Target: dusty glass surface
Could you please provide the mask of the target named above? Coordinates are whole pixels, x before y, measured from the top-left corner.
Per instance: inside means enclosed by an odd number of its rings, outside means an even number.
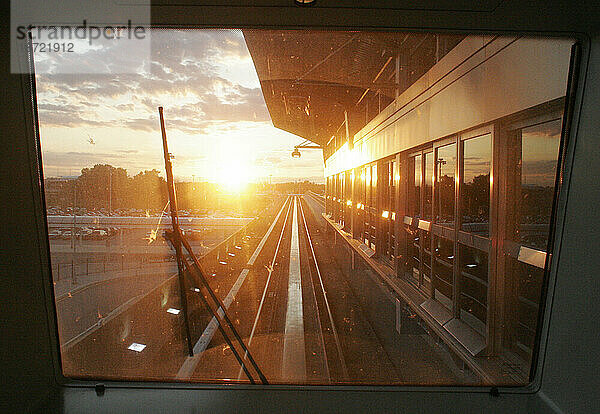
[[[117,41],[79,48],[77,54],[35,52],[37,103],[52,276],[63,374],[70,379],[290,384],[480,385],[489,380],[502,386],[528,383],[546,270],[570,42],[560,40],[469,36],[431,33],[295,30],[151,30],[152,54],[144,59]],[[109,75],[72,70],[105,64]],[[506,53],[490,54],[499,38],[506,42]],[[457,79],[449,76],[464,64],[472,68]],[[529,56],[551,60],[545,65],[529,65]],[[134,73],[119,73],[119,65],[136,66]],[[498,103],[488,97],[512,95]],[[523,90],[505,89],[522,81]]]

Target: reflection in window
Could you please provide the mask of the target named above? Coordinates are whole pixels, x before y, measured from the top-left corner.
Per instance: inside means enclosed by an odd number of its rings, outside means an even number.
[[[422,258],[422,281],[421,290],[429,297],[431,293],[431,277],[430,279],[431,271],[431,233],[428,231],[420,230],[421,236]]]
[[[408,211],[411,216],[416,218],[420,216],[421,183],[422,179],[422,168],[421,170],[422,158],[420,154],[414,157],[409,159],[409,175],[410,179],[409,184],[409,206]]]
[[[482,251],[460,244],[459,243],[460,265],[460,316],[462,320],[480,333],[485,335],[485,328],[487,317],[487,297],[488,275],[488,254]]]
[[[455,185],[456,155],[456,143],[440,147],[437,151],[437,156],[436,160],[437,166],[436,191],[436,204],[434,208],[436,209],[436,222],[441,225],[453,228],[454,226]]]
[[[406,226],[407,238],[407,250],[408,254],[407,273],[407,279],[417,287],[419,287],[421,278],[420,277],[420,239],[419,230],[413,230]]]
[[[553,196],[561,131],[561,119],[526,128],[521,131],[522,154],[521,173],[521,184],[519,201],[517,239],[521,244],[542,250],[546,249],[548,238],[549,227]]]
[[[462,217],[462,222],[461,229],[485,237],[489,236],[490,187],[491,153],[491,135],[487,134],[482,136],[470,139],[463,142],[464,157],[463,158],[463,178],[461,187],[460,198]]]
[[[424,205],[423,218],[426,220],[431,220],[432,216],[432,204],[433,172],[433,152],[425,153],[425,173],[423,191],[424,189]]]
[[[434,287],[434,296],[437,301],[441,303],[450,310],[452,309],[453,291],[453,274],[454,252],[454,245],[452,241],[436,236],[434,239],[434,256],[433,265]]]
[[[504,332],[507,353],[514,359],[522,361],[521,366],[528,367],[531,363],[537,326],[537,320],[541,300],[544,270],[539,262],[537,266],[519,261],[519,253],[522,246],[542,251],[547,249],[550,222],[561,132],[561,119],[556,120],[521,129],[515,132],[512,136],[509,159],[507,197],[515,202],[507,206],[509,221],[507,238],[516,243],[514,248],[509,250],[510,256],[506,258],[505,265],[508,274],[506,304],[508,312],[507,327]],[[507,247],[512,244],[506,241]]]
[[[509,345],[509,350],[518,356],[529,365],[531,360],[534,344],[542,285],[544,270],[519,261],[514,259],[508,259],[507,266],[511,273],[518,276],[513,287],[515,295],[511,297],[512,301],[510,309],[510,320],[508,329],[506,329],[507,344]]]

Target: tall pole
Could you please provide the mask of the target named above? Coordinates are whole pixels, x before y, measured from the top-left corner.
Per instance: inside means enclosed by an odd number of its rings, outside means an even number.
[[[437,191],[438,199],[439,199],[438,204],[438,217],[439,217],[438,221],[442,221],[442,206],[441,193],[442,195],[441,181],[443,176],[442,173],[442,166],[446,164],[446,162],[443,158],[439,158],[437,161],[438,165],[438,173],[437,186],[439,187]]]
[[[162,107],[158,108],[159,113],[162,137],[165,166],[169,196],[171,217],[174,234],[173,243],[176,253],[178,269],[178,274],[181,300],[184,316],[184,324],[188,347],[189,356],[194,356],[188,317],[187,299],[184,280],[184,269],[182,261],[182,251],[181,242],[179,238],[180,231],[179,226],[177,210],[177,206],[172,169],[171,155],[168,151],[168,147]]]
[[[109,171],[109,216],[113,215],[112,214],[112,168],[110,168]]]
[[[75,253],[76,247],[75,231],[76,227],[76,210],[75,212],[77,201],[76,192],[77,188],[76,181],[75,179],[73,182],[73,215],[72,228],[71,237],[73,253]]]

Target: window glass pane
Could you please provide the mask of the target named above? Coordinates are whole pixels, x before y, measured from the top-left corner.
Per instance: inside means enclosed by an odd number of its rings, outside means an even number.
[[[436,202],[434,207],[436,210],[436,223],[449,227],[454,227],[455,184],[456,159],[456,144],[450,144],[437,149],[437,157],[436,161],[437,165],[436,194]]]
[[[437,236],[434,239],[434,258],[433,263],[434,289],[434,297],[447,308],[451,310],[452,308],[453,293],[454,289],[453,285],[454,281],[453,275],[454,253],[454,242]]]
[[[420,239],[419,230],[413,231],[408,231],[408,235],[407,239],[408,243],[408,257],[407,276],[411,283],[412,283],[417,287],[419,287],[421,282],[420,259]]]
[[[431,221],[432,215],[433,177],[433,152],[425,153],[425,164],[424,191],[424,208],[423,215],[424,219]]]
[[[421,188],[422,174],[422,157],[419,155],[409,159],[409,210],[410,216],[416,218],[420,217]]]
[[[522,147],[521,182],[520,202],[518,211],[519,219],[518,239],[522,244],[541,250],[546,250],[548,239],[550,218],[553,198],[561,130],[561,119],[526,128],[521,131]]]
[[[493,37],[483,47],[478,36],[421,33],[297,30],[164,30],[152,30],[152,52],[145,57],[117,40],[88,45],[72,53],[35,53],[36,94],[52,274],[63,374],[72,378],[233,383],[262,382],[261,373],[270,384],[443,384],[526,384],[542,300],[543,269],[556,172],[560,121],[537,123],[559,117],[567,85],[551,84],[556,100],[547,101],[548,82],[567,78],[570,44],[565,40]],[[427,94],[427,88],[456,69],[444,56],[451,50],[464,57],[457,60],[473,68],[469,75],[486,88],[462,82],[449,83],[441,94]],[[432,150],[440,141],[488,126],[500,133],[456,142]],[[168,161],[174,172],[173,186],[167,184],[158,106],[163,107]],[[507,377],[502,369],[516,360],[523,374]],[[485,61],[473,62],[500,45],[508,51]],[[405,103],[418,105],[403,116],[389,116]],[[493,103],[489,98],[514,94],[524,98]],[[479,342],[484,346],[475,355],[462,345]],[[499,149],[493,174],[491,178],[492,147]],[[483,118],[492,104],[498,120]],[[110,73],[88,73],[90,68],[108,68]],[[490,191],[490,179],[498,185],[497,198]],[[475,365],[483,367],[485,375],[468,370]],[[455,112],[429,111],[425,108],[451,108]],[[179,215],[178,223],[171,223],[171,209]],[[509,67],[511,85],[502,84]],[[495,317],[487,319],[487,309],[495,310]],[[120,71],[133,63],[135,71]],[[415,92],[426,101],[414,102]],[[352,150],[347,136],[356,138]]]
[[[463,321],[481,334],[485,334],[485,329],[487,317],[487,297],[488,275],[488,254],[482,251],[460,244],[460,282],[459,286],[460,292],[460,316]]]
[[[460,201],[462,216],[462,220],[461,229],[484,237],[489,235],[490,188],[491,152],[491,135],[487,134],[476,138],[469,139],[463,142],[463,177],[460,195]]]
[[[514,288],[513,302],[511,304],[507,329],[505,331],[508,351],[524,361],[523,367],[528,366],[532,357],[537,326],[537,318],[540,305],[540,300],[544,270],[528,264],[520,262],[514,259],[509,259],[507,262],[508,269],[515,277],[509,286]]]
[[[431,296],[431,290],[432,286],[431,279],[431,233],[428,231],[420,230],[421,236],[422,264],[421,268],[422,276],[422,284],[421,289],[427,296]]]

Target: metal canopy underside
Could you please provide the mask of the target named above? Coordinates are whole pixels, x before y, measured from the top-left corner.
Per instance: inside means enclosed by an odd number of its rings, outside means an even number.
[[[415,33],[352,32],[284,30],[243,30],[245,39],[259,78],[264,98],[274,126],[304,138],[324,147],[333,136],[345,137],[344,110],[348,112],[348,122],[350,137],[357,132],[393,100],[397,93],[401,93],[432,66],[440,58],[465,36]]]

